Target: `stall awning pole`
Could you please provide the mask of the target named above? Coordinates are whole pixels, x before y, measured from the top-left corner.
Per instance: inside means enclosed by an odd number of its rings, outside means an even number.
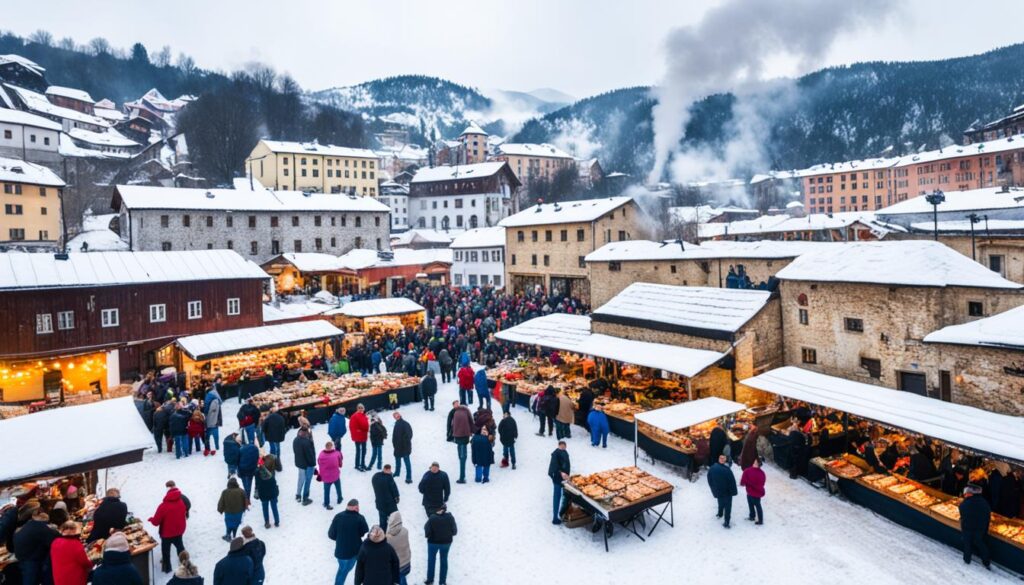
[[[634,466],[638,465],[637,464],[638,458],[638,421],[634,416]]]

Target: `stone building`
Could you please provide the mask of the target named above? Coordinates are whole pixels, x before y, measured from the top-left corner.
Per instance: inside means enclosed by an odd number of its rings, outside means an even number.
[[[132,250],[165,250],[232,249],[247,258],[259,263],[285,252],[317,252],[339,255],[360,247],[387,251],[389,244],[389,211],[387,206],[370,197],[288,191],[217,189],[169,188],[119,185],[115,187],[112,206],[120,215],[120,234]]]
[[[499,225],[506,228],[506,286],[514,293],[521,293],[539,287],[551,294],[576,296],[588,302],[591,297],[589,272],[585,260],[586,256],[601,246],[613,242],[622,242],[646,235],[645,218],[641,217],[642,211],[631,197],[611,197],[607,198],[535,205],[503,220]]]
[[[568,169],[576,169],[576,161],[573,156],[550,144],[510,143],[503,143],[496,148],[495,160],[506,161],[517,177],[525,186],[537,181],[552,181],[559,172]]]
[[[1024,416],[1024,307],[1019,307],[986,318],[959,325],[948,326],[927,335],[923,340],[941,371],[949,372],[952,380],[949,398],[954,402],[1009,415]]]
[[[832,244],[796,241],[761,241],[755,242],[707,241],[700,244],[681,243],[667,243],[645,240],[608,243],[585,257],[591,284],[591,301],[594,306],[600,306],[635,282],[702,287],[772,289],[775,274],[804,252]]]
[[[635,282],[591,314],[592,333],[633,340],[722,353],[722,361],[690,381],[690,399],[712,396],[753,404],[764,402],[765,398],[754,391],[737,385],[737,381],[780,366],[783,362],[782,323],[778,296],[767,291],[747,290],[723,290],[718,288],[675,286]]]
[[[928,241],[861,242],[825,247],[805,253],[776,274],[780,281],[785,364],[862,382],[866,382],[949,400],[953,383],[951,370],[941,368],[922,340],[930,333],[947,326],[961,324],[1023,305],[1021,287],[942,244]]]

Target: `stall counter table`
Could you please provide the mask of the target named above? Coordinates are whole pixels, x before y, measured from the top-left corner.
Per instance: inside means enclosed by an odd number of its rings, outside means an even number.
[[[280,411],[286,413],[295,413],[305,410],[307,419],[314,425],[328,422],[332,414],[340,407],[345,407],[348,413],[354,412],[358,404],[363,404],[367,411],[384,410],[390,407],[388,395],[394,393],[397,397],[397,401],[399,406],[415,402],[418,386],[409,386],[386,392],[367,395],[359,398],[346,401],[332,402],[328,404],[320,402],[282,407]],[[296,419],[294,426],[298,424]]]
[[[567,482],[563,482],[563,494],[569,501],[590,513],[595,520],[608,524],[619,524],[641,540],[645,542],[662,522],[674,527],[673,488],[620,508],[608,510]],[[638,524],[641,530],[646,530],[646,521],[648,512],[655,522],[646,533],[646,537],[637,530]],[[602,531],[605,549],[609,551],[608,539],[609,531],[602,526]]]

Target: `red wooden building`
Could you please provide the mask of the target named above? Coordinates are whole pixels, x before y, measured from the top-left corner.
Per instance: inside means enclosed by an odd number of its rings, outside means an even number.
[[[0,402],[18,402],[59,398],[62,391],[66,394],[103,391],[141,372],[170,362],[162,360],[158,350],[180,336],[263,325],[262,302],[268,275],[254,263],[229,250],[71,253],[65,260],[50,254],[7,253],[0,256],[0,350]]]

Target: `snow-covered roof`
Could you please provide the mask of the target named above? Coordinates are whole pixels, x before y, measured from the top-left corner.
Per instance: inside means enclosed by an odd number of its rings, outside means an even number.
[[[785,205],[786,210],[787,209],[792,209],[800,207],[804,207],[803,203],[799,201],[791,201]]]
[[[700,238],[706,238],[788,232],[817,231],[841,229],[860,223],[870,228],[872,232],[878,236],[885,236],[896,228],[882,224],[877,221],[874,212],[841,212],[832,214],[809,214],[804,217],[792,217],[785,214],[760,216],[755,219],[734,221],[725,223],[713,223],[699,224],[698,229]]]
[[[19,110],[4,108],[0,107],[0,123],[7,123],[35,127],[49,130],[60,131],[63,127],[58,123],[47,118]]]
[[[284,153],[332,156],[362,158],[378,158],[375,152],[369,149],[330,145],[322,145],[315,142],[296,142],[268,140],[261,140],[273,153]]]
[[[525,143],[504,143],[498,146],[498,153],[502,155],[517,156],[558,158],[567,159],[575,159],[571,155],[560,149],[550,144],[545,143],[541,144]]]
[[[203,361],[216,357],[255,349],[290,346],[306,342],[321,340],[343,335],[342,331],[326,320],[311,320],[299,322],[221,331],[178,338],[174,343],[194,361]]]
[[[475,121],[470,121],[467,126],[460,135],[474,134],[483,135],[489,134],[481,128]]]
[[[62,156],[67,157],[95,158],[106,159],[127,159],[132,157],[132,153],[114,151],[106,152],[99,150],[78,146],[68,133],[59,133],[59,152]]]
[[[835,173],[844,173],[877,170],[897,166],[901,159],[897,157],[878,158],[818,164],[805,169],[796,170],[788,172],[777,172],[775,176],[782,177],[803,178],[803,177]]]
[[[939,343],[1009,348],[1019,350],[1024,350],[1024,307],[1019,307],[985,318],[958,325],[948,326],[928,334],[923,340],[927,343]]]
[[[798,241],[782,241],[768,240],[753,242],[722,240],[708,240],[699,244],[686,243],[681,247],[677,241],[661,242],[646,240],[629,240],[617,242],[611,242],[592,252],[585,257],[586,262],[631,261],[677,261],[733,258],[740,259],[772,259],[795,258],[806,251],[831,244],[822,242]]]
[[[505,228],[500,226],[492,226],[494,227],[477,228],[469,230],[458,236],[453,239],[450,246],[452,249],[489,248],[504,247],[505,243]]]
[[[301,319],[323,314],[331,309],[331,305],[313,301],[297,302],[286,302],[283,300],[276,306],[272,303],[264,303],[262,312],[263,316],[263,320],[265,324],[271,324],[277,321],[281,321]]]
[[[715,397],[708,397],[636,414],[635,419],[670,433],[745,410],[747,405]]]
[[[388,212],[390,208],[371,197],[362,197],[336,194],[314,193],[304,193],[300,191],[288,191],[179,188],[127,185],[116,185],[116,191],[124,205],[130,209],[218,210],[243,211],[338,211],[361,212]]]
[[[493,176],[501,170],[507,163],[500,161],[489,162],[461,165],[430,167],[417,170],[411,182],[416,183],[422,183],[476,178]]]
[[[338,308],[328,311],[326,315],[341,315],[356,318],[362,318],[386,315],[397,315],[425,311],[424,307],[408,298],[400,297],[375,299],[349,302]]]
[[[514,215],[508,217],[500,221],[499,225],[505,227],[517,227],[539,225],[589,222],[597,219],[632,201],[632,197],[619,196],[605,198],[534,205]]]
[[[52,254],[13,252],[0,255],[0,290],[84,287],[208,280],[237,279],[264,279],[269,277],[259,266],[230,250],[197,250],[193,251],[177,251],[68,253],[68,260],[59,260]]]
[[[852,242],[814,249],[800,256],[776,274],[779,279],[786,280],[880,284],[909,286],[942,287],[954,286],[1005,289],[1021,289],[1022,285],[1007,280],[995,272],[940,243],[926,240],[906,240],[882,242]]]
[[[107,98],[105,98],[98,101],[94,103],[94,108],[106,109],[113,110],[117,109],[116,103],[111,100]]]
[[[497,332],[495,337],[510,342],[528,344],[620,361],[625,363],[665,370],[689,377],[693,377],[719,361],[725,355],[718,352],[680,347],[672,345],[636,341],[600,334],[591,333],[591,318],[586,316],[556,313],[532,319],[508,329]]]
[[[0,65],[8,63],[17,63],[29,69],[33,72],[41,76],[47,70],[28,58],[15,54],[6,54],[4,55],[0,55]]]
[[[630,285],[603,305],[592,312],[592,320],[597,321],[643,326],[650,323],[670,326],[679,332],[697,336],[718,338],[723,333],[735,333],[764,307],[772,294],[767,291],[704,287],[679,286],[636,282]]]
[[[104,132],[95,132],[80,128],[73,128],[67,133],[74,139],[89,144],[101,146],[116,147],[126,148],[140,146],[137,142],[128,138],[113,128],[109,128]]]
[[[742,381],[744,385],[797,400],[834,409],[877,422],[1006,459],[1024,463],[1024,425],[1019,418],[926,397],[911,393],[826,375],[795,367],[781,367]]]
[[[321,253],[311,253],[302,252],[298,253],[286,253],[264,263],[264,265],[276,263],[279,258],[291,264],[297,269],[302,272],[329,272],[341,270],[345,268],[339,257],[331,254]]]
[[[72,109],[59,106],[52,103],[42,94],[23,88],[9,84],[3,85],[16,93],[29,110],[42,114],[89,124],[101,127],[108,127],[109,123],[104,119]]]
[[[61,86],[49,86],[44,94],[48,95],[52,95],[89,103],[90,104],[94,104],[95,102],[89,93],[83,90]]]
[[[110,222],[118,214],[103,214],[101,215],[88,215],[83,218],[82,231],[68,242],[68,249],[74,251],[81,251],[83,244],[87,244],[88,252],[111,251],[121,251],[128,250],[128,243],[121,239],[116,233],[109,229]]]
[[[0,157],[0,181],[5,182],[60,187],[65,186],[65,182],[55,173],[47,167],[19,159]]]
[[[131,397],[122,397],[85,404],[51,409],[0,421],[0,442],[4,447],[0,455],[0,486],[39,477],[54,476],[141,461],[143,450],[153,446],[153,439]]]
[[[1004,209],[1024,207],[1024,189],[1010,189],[1004,193],[1000,187],[993,187],[963,191],[956,191],[944,192],[945,200],[937,206],[937,212],[966,212],[996,209]],[[881,209],[874,212],[879,216],[887,216],[909,214],[933,213],[933,206],[927,202],[925,195],[920,195]],[[1024,139],[1021,146],[1024,147]]]
[[[424,265],[436,262],[452,264],[453,253],[450,248],[428,249],[418,249],[399,248],[391,251],[393,258],[389,260],[380,257],[376,250],[364,249],[354,249],[339,257],[339,261],[343,268],[355,270],[379,267],[418,265]]]
[[[443,244],[451,243],[453,238],[452,234],[441,230],[417,228],[406,231],[391,238],[392,246],[403,246],[408,245],[416,241],[421,241],[430,243]]]
[[[686,223],[705,223],[723,214],[723,212],[715,209],[712,205],[699,205],[697,206],[687,206],[671,207],[667,210],[674,220]]]
[[[972,222],[968,219],[954,220],[938,221],[937,225],[932,221],[912,222],[909,227],[911,232],[933,233],[936,228],[940,233],[946,232],[967,234],[972,230]],[[973,224],[974,232],[987,234],[995,232],[1003,233],[1010,232],[1024,232],[1024,219],[983,219],[979,222]]]
[[[116,122],[120,122],[126,119],[125,114],[117,110],[98,107],[94,107],[94,115],[109,121]]]

